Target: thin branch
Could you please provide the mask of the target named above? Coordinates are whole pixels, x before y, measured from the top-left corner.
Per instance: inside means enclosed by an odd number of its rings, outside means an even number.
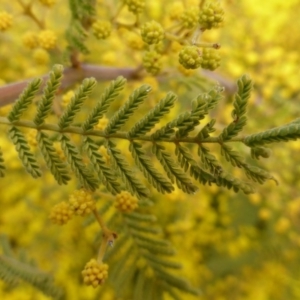
[[[92,77],[99,81],[107,81],[112,80],[121,75],[128,79],[133,79],[138,77],[138,69],[126,67],[122,68],[109,67],[92,65],[86,64],[82,64],[79,68],[70,67],[65,69],[63,73],[63,77],[60,89],[60,92],[70,87],[76,83],[81,81],[85,78]],[[0,107],[7,105],[15,101],[22,92],[28,83],[31,79],[26,80],[13,83],[0,87]],[[49,74],[41,76],[42,82],[43,82],[40,89],[40,94],[49,77]]]
[[[94,77],[98,81],[107,81],[112,80],[119,76],[122,76],[128,79],[136,79],[140,77],[141,67],[136,68],[124,67],[120,68],[114,67],[110,67],[87,64],[83,64],[78,67],[69,67],[65,69],[63,73],[63,77],[59,92],[67,89],[76,83],[81,81],[85,78]],[[28,79],[22,81],[16,82],[0,87],[0,107],[7,105],[15,101],[22,92],[27,85],[32,79]],[[221,86],[224,86],[226,91],[230,94],[232,94],[236,91],[236,87],[234,83],[221,75],[214,72],[211,72],[204,70],[201,71],[204,76],[219,82]],[[39,94],[41,93],[44,86],[49,77],[48,74],[41,77],[43,83],[42,83]]]
[[[112,246],[114,242],[117,237],[117,234],[114,232],[108,229],[104,221],[96,209],[95,210],[94,208],[93,213],[103,232],[102,234],[103,238],[102,242],[101,243],[97,259],[98,262],[101,263],[103,259],[104,255],[106,251],[107,246],[110,245]]]

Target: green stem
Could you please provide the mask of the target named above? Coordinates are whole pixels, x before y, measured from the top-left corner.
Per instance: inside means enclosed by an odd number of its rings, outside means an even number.
[[[119,132],[106,135],[104,131],[97,130],[83,131],[81,127],[72,126],[62,129],[58,125],[54,124],[43,124],[37,127],[34,122],[27,120],[21,120],[11,123],[8,119],[4,117],[0,117],[0,124],[9,125],[13,125],[19,127],[32,128],[38,130],[46,130],[61,133],[61,134],[66,133],[77,134],[83,136],[93,136],[108,139],[112,138],[129,140],[127,132]],[[195,144],[204,143],[220,143],[219,137],[211,137],[201,140],[196,137],[189,137],[179,138],[173,137],[169,139],[165,138],[153,141],[152,136],[141,136],[130,139],[136,141],[160,142],[177,143],[197,143]],[[244,142],[245,137],[235,137],[230,140],[225,142]]]

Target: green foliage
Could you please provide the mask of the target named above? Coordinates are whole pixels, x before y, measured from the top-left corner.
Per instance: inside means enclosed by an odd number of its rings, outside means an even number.
[[[45,122],[45,119],[49,114],[51,110],[53,101],[55,97],[55,93],[56,93],[59,87],[62,76],[63,69],[61,65],[55,65],[52,72],[50,72],[49,79],[43,92],[43,96],[38,105],[36,117],[35,115],[34,123],[38,126],[41,125]]]
[[[285,125],[273,128],[257,134],[253,134],[245,137],[244,141],[246,145],[252,147],[266,144],[284,141],[286,142],[288,141],[297,140],[300,136],[300,124],[296,121]]]
[[[43,156],[45,160],[47,166],[55,178],[59,185],[60,184],[66,184],[68,180],[70,180],[66,166],[59,158],[56,153],[56,151],[51,140],[47,134],[41,131],[39,131],[36,138],[40,149]]]
[[[184,299],[184,293],[188,293],[197,295],[201,292],[194,288],[184,279],[178,276],[178,272],[182,267],[176,259],[175,252],[167,241],[161,235],[162,230],[157,225],[155,216],[147,212],[147,207],[145,205],[137,211],[120,215],[115,213],[110,222],[122,228],[122,234],[118,239],[116,245],[107,252],[105,259],[111,266],[109,281],[115,289],[117,296],[132,295],[134,300],[145,299],[163,299],[162,294],[167,293],[171,296],[176,295],[177,299]],[[104,213],[109,214],[106,208]]]
[[[32,102],[41,85],[41,79],[35,79],[29,83],[20,96],[13,109],[8,116],[8,120],[11,122],[18,121],[20,118],[22,114],[28,107]]]
[[[34,156],[30,151],[30,148],[24,135],[17,127],[13,126],[9,130],[8,134],[10,138],[14,144],[20,158],[22,162],[28,173],[32,175],[33,179],[41,176],[40,168],[39,167],[35,157]]]
[[[69,7],[72,15],[69,27],[66,33],[66,38],[69,44],[66,52],[70,54],[75,50],[80,52],[84,54],[88,54],[89,50],[85,44],[85,42],[88,36],[88,30],[92,23],[96,13],[95,10],[95,0],[88,0],[84,1],[76,0],[69,0]]]
[[[249,77],[245,75],[239,79],[237,83],[238,85],[238,91],[235,95],[235,99],[233,104],[234,108],[232,112],[233,122],[228,125],[228,127],[224,128],[220,136],[223,141],[231,140],[230,139],[238,134],[243,128],[246,124],[247,120],[246,113],[247,101],[249,100],[252,87],[252,82]]]
[[[3,234],[0,238],[0,249],[2,249],[2,253],[0,256],[0,278],[6,282],[11,285],[17,285],[20,279],[32,285],[41,291],[46,295],[54,299],[59,300],[64,298],[64,294],[62,289],[54,284],[54,280],[51,274],[46,273],[35,266],[34,262],[29,261],[21,252],[16,258],[12,250],[8,240]]]
[[[214,118],[199,130],[200,121],[215,107],[222,98],[223,88],[218,86],[196,97],[191,104],[191,110],[180,114],[174,119],[151,133],[150,131],[172,108],[177,97],[171,92],[158,102],[156,106],[138,120],[127,132],[119,131],[131,117],[140,104],[144,101],[151,90],[150,86],[144,85],[134,91],[126,102],[111,117],[104,131],[92,129],[104,115],[124,87],[125,79],[120,76],[107,87],[84,122],[71,126],[76,116],[81,110],[84,102],[90,95],[95,85],[94,78],[86,79],[76,91],[71,101],[59,119],[58,125],[45,123],[45,118],[49,115],[54,97],[62,77],[62,67],[57,65],[50,74],[41,99],[38,103],[37,113],[33,122],[20,119],[22,113],[27,110],[39,88],[41,81],[37,79],[32,81],[24,91],[8,115],[8,121],[2,119],[2,123],[10,125],[9,136],[15,145],[21,160],[27,171],[35,178],[41,176],[39,165],[30,149],[25,136],[18,127],[36,128],[38,144],[47,166],[59,184],[66,184],[70,178],[65,163],[61,161],[53,145],[53,141],[43,130],[56,131],[67,161],[82,187],[94,191],[100,182],[113,194],[117,194],[124,188],[141,199],[149,197],[148,188],[136,175],[133,169],[112,139],[126,139],[130,141],[129,149],[136,165],[151,185],[162,193],[172,193],[174,183],[187,194],[194,194],[198,188],[193,182],[192,177],[203,184],[212,183],[246,193],[252,193],[254,190],[251,184],[233,177],[230,172],[226,172],[222,164],[205,144],[218,143],[221,148],[221,153],[232,166],[243,169],[248,179],[261,184],[270,179],[275,180],[273,176],[257,166],[245,162],[243,155],[230,147],[226,142],[243,142],[252,149],[251,156],[256,158],[270,155],[261,145],[277,141],[297,139],[300,131],[297,121],[263,132],[243,137],[236,137],[246,124],[246,107],[252,87],[251,81],[246,75],[238,80],[238,90],[235,96],[232,114],[234,121],[224,128],[218,138],[211,136],[215,130]],[[168,179],[157,170],[146,149],[139,141],[142,141],[152,148],[152,152],[164,170]],[[105,146],[111,159],[114,171],[107,165],[104,158],[99,152],[99,145]],[[77,134],[85,136],[79,149],[71,140],[70,134]],[[193,155],[190,147],[185,147],[181,144],[197,144],[201,164]],[[161,144],[163,142],[174,144],[177,161],[165,146]],[[92,164],[89,168],[84,164],[83,148]],[[3,159],[1,159],[1,175],[4,175]],[[100,143],[95,138],[105,138]]]

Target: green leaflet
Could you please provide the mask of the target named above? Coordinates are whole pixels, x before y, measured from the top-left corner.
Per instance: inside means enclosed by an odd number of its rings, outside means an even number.
[[[64,294],[62,289],[54,284],[54,279],[51,274],[46,273],[27,261],[25,257],[19,256],[21,257],[16,258],[6,237],[4,236],[0,236],[0,247],[3,251],[3,253],[0,257],[0,279],[10,284],[16,284],[20,279],[32,285],[41,291],[46,295],[58,300],[64,298]]]
[[[238,134],[243,128],[246,125],[247,119],[245,115],[246,113],[247,103],[249,99],[252,88],[252,81],[248,76],[244,75],[238,81],[238,91],[235,95],[234,104],[233,102],[234,109],[232,112],[233,123],[232,121],[228,126],[224,128],[220,136],[223,141],[229,140]]]
[[[31,152],[25,137],[21,131],[16,127],[14,127],[14,126],[10,128],[9,133],[8,132],[10,138],[14,144],[19,156],[19,157],[23,164],[27,172],[34,178],[40,177],[41,176],[41,172],[36,160],[34,156]]]
[[[115,132],[121,128],[137,108],[145,99],[150,92],[152,88],[148,85],[142,85],[142,86],[134,91],[130,96],[128,100],[113,116],[110,120],[105,130],[105,134],[110,134]]]

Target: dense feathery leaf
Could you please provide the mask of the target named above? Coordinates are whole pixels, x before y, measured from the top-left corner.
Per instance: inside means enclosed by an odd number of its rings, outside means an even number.
[[[36,160],[36,159],[32,153],[31,154],[30,148],[26,139],[23,133],[17,128],[13,126],[14,127],[11,127],[8,133],[10,138],[15,146],[16,149],[18,153],[19,157],[23,164],[27,172],[34,178],[40,177],[41,176],[41,172]]]
[[[112,159],[113,164],[119,172],[124,183],[125,183],[126,187],[133,195],[137,195],[140,199],[146,198],[150,195],[148,190],[144,185],[135,175],[132,169],[120,152],[116,147],[116,146],[112,141],[108,141],[107,144],[108,152],[109,152]]]
[[[248,76],[244,75],[238,81],[238,91],[235,95],[234,104],[233,102],[234,108],[232,112],[233,123],[232,121],[228,126],[224,128],[220,136],[223,141],[229,140],[240,132],[246,124],[247,120],[246,113],[247,103],[250,97],[251,92],[252,88],[252,81]]]
[[[177,186],[185,192],[189,194],[191,194],[195,193],[198,189],[192,182],[190,178],[184,171],[177,163],[168,152],[165,151],[163,146],[157,144],[153,144],[152,151],[160,162],[167,174],[172,183],[176,182]]]
[[[17,100],[8,116],[8,121],[13,122],[19,120],[22,114],[29,106],[31,104],[41,85],[42,81],[41,79],[33,79],[24,90]]]
[[[281,126],[277,127],[255,134],[249,135],[244,138],[244,143],[249,146],[251,147],[258,146],[271,143],[284,141],[285,142],[293,140],[296,140],[300,138],[300,123],[298,122],[293,122],[286,125]]]
[[[99,120],[106,112],[110,105],[116,98],[124,87],[126,82],[125,78],[121,76],[120,76],[110,83],[109,87],[107,87],[101,96],[101,97],[92,111],[85,122],[84,122],[82,127],[84,131],[91,130],[97,124]]]
[[[128,135],[131,138],[143,135],[150,131],[154,126],[157,122],[158,123],[163,116],[169,113],[171,108],[173,107],[177,97],[176,95],[170,92],[164,97],[164,98],[160,100],[158,104],[151,110],[140,120],[129,130]]]
[[[146,156],[142,149],[142,145],[140,143],[132,142],[129,149],[134,159],[136,164],[150,183],[160,192],[163,193],[171,193],[174,189],[173,185],[161,174],[156,169],[153,165],[153,163],[150,158]]]
[[[114,195],[120,193],[121,191],[121,187],[117,180],[116,174],[115,173],[111,167],[105,160],[99,152],[99,147],[92,138],[87,137],[84,142],[84,150],[86,151],[87,155],[96,171],[99,179],[100,181],[107,189],[110,192]]]
[[[34,123],[38,126],[44,123],[45,119],[50,112],[53,101],[60,84],[62,76],[63,68],[61,65],[55,65],[49,75],[49,78],[43,91],[43,95],[39,103],[38,104],[37,113],[34,119]]]
[[[59,122],[59,126],[61,129],[65,129],[66,127],[70,126],[74,119],[76,114],[80,109],[82,107],[83,103],[88,97],[91,93],[97,81],[93,78],[88,78],[90,79],[85,79],[80,87],[76,90],[74,95],[72,98],[70,103],[60,118]]]
[[[142,86],[138,88],[131,94],[129,98],[121,108],[113,115],[108,124],[105,130],[106,135],[107,134],[111,134],[115,132],[121,128],[133,113],[138,107],[146,98],[150,92],[152,88],[148,85],[142,85]]]
[[[39,131],[37,135],[37,139],[38,145],[45,160],[47,166],[55,178],[59,185],[60,184],[67,184],[67,183],[70,179],[65,163],[61,162],[59,158],[53,145],[53,143],[48,136],[48,135],[43,132]]]
[[[98,186],[98,182],[94,176],[91,172],[84,164],[78,150],[77,149],[66,135],[62,135],[60,140],[62,149],[63,150],[68,162],[79,181],[85,189],[94,191]]]

